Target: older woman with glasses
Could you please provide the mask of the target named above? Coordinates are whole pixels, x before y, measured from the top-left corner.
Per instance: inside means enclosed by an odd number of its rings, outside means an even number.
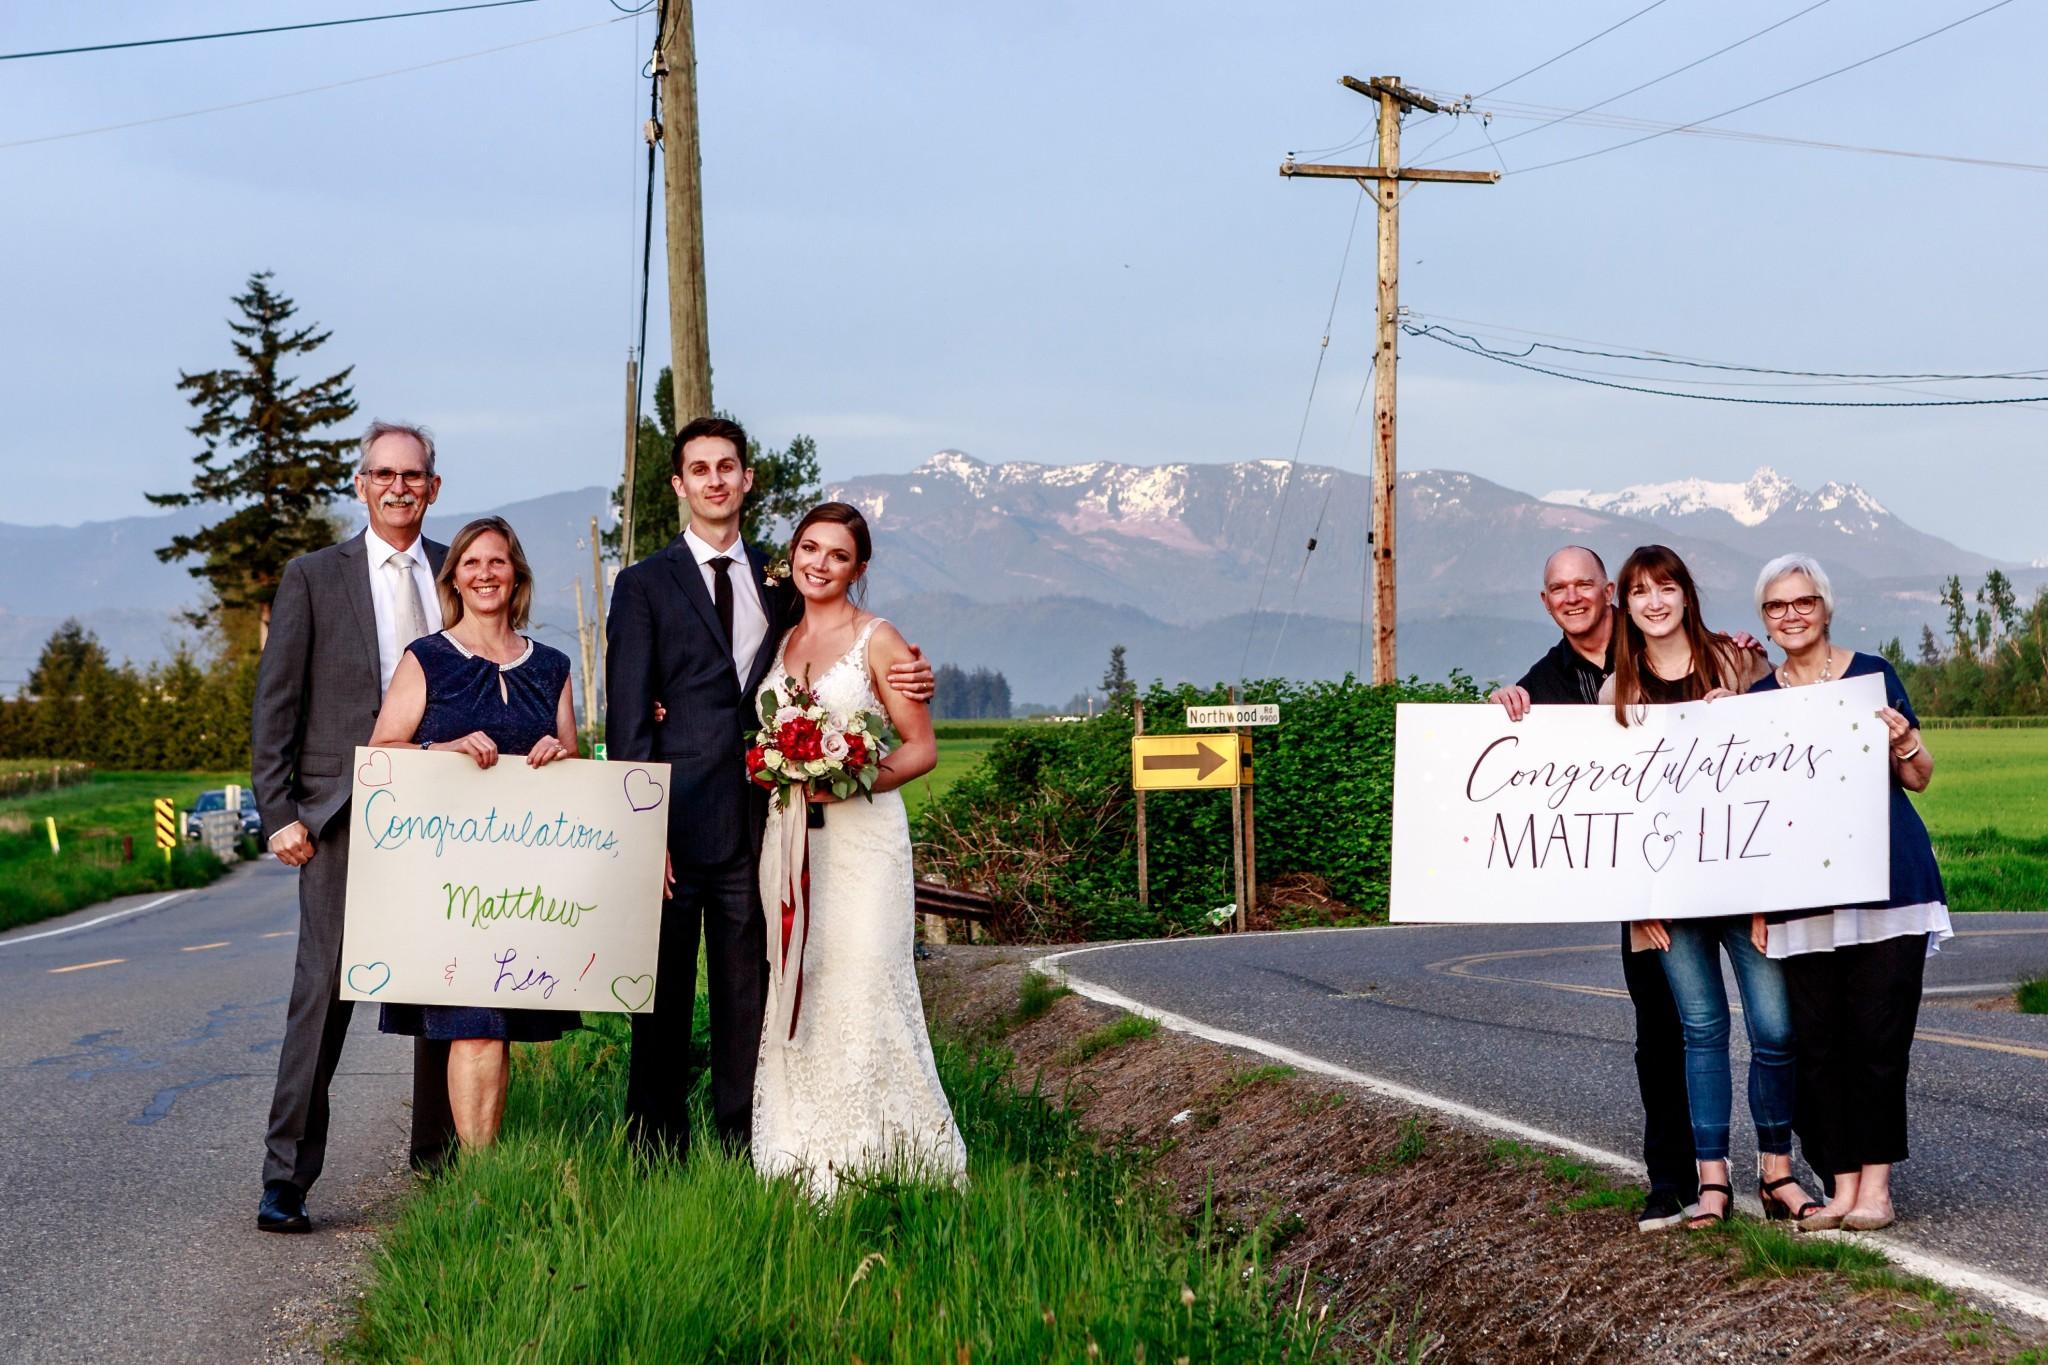
[[[1835,599],[1826,571],[1812,558],[1791,553],[1768,562],[1757,579],[1754,599],[1772,640],[1785,651],[1785,662],[1748,690],[1758,692],[1873,674],[1883,676],[1889,705],[1876,713],[1886,726],[1890,752],[1890,895],[1884,902],[1768,916],[1767,957],[1782,962],[1794,1027],[1797,1086],[1795,1121],[1808,1161],[1832,1186],[1827,1206],[1800,1221],[1801,1228],[1877,1229],[1892,1223],[1891,1168],[1907,1156],[1906,1081],[1926,959],[1953,931],[1929,834],[1905,793],[1926,789],[1934,769],[1904,687],[1887,660],[1834,645],[1829,635]]]

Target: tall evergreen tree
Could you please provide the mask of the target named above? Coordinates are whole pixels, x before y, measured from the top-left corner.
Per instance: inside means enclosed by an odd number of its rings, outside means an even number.
[[[201,416],[188,430],[202,442],[190,491],[147,495],[154,505],[170,507],[219,504],[232,509],[223,518],[156,551],[164,562],[198,558],[188,572],[209,584],[214,599],[191,619],[221,627],[231,641],[238,635],[228,617],[256,618],[259,647],[282,570],[292,558],[335,542],[341,526],[329,508],[351,492],[353,440],[320,434],[353,416],[357,408],[349,382],[353,367],[306,383],[284,369],[326,344],[332,334],[312,326],[292,326],[297,305],[272,288],[270,271],[251,275],[246,291],[232,299],[242,318],[229,321],[238,365],[197,373],[181,373],[178,387]]]
[[[673,443],[676,426],[672,368],[663,367],[654,386],[654,417],[641,416],[635,451],[634,560],[643,559],[662,550],[681,531],[679,503],[670,482],[673,470]],[[770,450],[750,438],[748,455],[755,482],[745,505],[741,535],[747,543],[764,545],[822,498],[815,440],[799,434],[783,450]],[[602,535],[603,551],[616,558],[623,530],[617,526]],[[624,480],[614,488],[613,504],[623,510]]]
[[[94,633],[84,628],[75,617],[64,621],[46,642],[25,683],[24,695],[44,699],[70,697],[79,694],[87,681],[109,670],[109,658]]]

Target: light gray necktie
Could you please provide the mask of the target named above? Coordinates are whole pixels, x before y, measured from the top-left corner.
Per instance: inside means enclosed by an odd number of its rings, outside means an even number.
[[[424,607],[420,596],[416,579],[412,571],[414,562],[409,554],[397,552],[387,560],[387,568],[394,571],[393,594],[394,620],[397,648],[401,653],[413,641],[429,633]]]

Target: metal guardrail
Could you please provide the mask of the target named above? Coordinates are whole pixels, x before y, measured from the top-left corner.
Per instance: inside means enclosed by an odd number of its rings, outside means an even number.
[[[936,882],[919,881],[914,884],[916,912],[921,915],[934,917],[940,921],[933,941],[946,942],[942,920],[955,919],[966,921],[966,942],[974,943],[974,925],[994,923],[994,901],[986,895],[952,888]]]

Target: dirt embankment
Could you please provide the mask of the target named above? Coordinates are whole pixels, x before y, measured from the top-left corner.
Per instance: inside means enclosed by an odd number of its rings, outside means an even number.
[[[939,947],[921,971],[928,1012],[952,1030],[1002,1039],[1025,1086],[1038,1076],[1048,1094],[1070,1094],[1092,1132],[1160,1152],[1153,1169],[1172,1183],[1184,1214],[1198,1216],[1206,1198],[1239,1227],[1267,1219],[1276,1244],[1273,1260],[1294,1291],[1327,1303],[1351,1341],[1431,1342],[1430,1360],[1503,1362],[2004,1361],[2041,1344],[2033,1324],[2005,1324],[1943,1292],[1885,1271],[1826,1269],[1746,1274],[1745,1255],[1835,1256],[1826,1240],[1758,1237],[1753,1232],[1638,1234],[1628,1194],[1574,1164],[1459,1129],[1364,1092],[1264,1064],[1264,1060],[1167,1031],[1108,1048],[1077,1064],[1071,1045],[1119,1013],[1068,994],[1032,1020],[1016,1023],[1021,981],[1039,949]]]

